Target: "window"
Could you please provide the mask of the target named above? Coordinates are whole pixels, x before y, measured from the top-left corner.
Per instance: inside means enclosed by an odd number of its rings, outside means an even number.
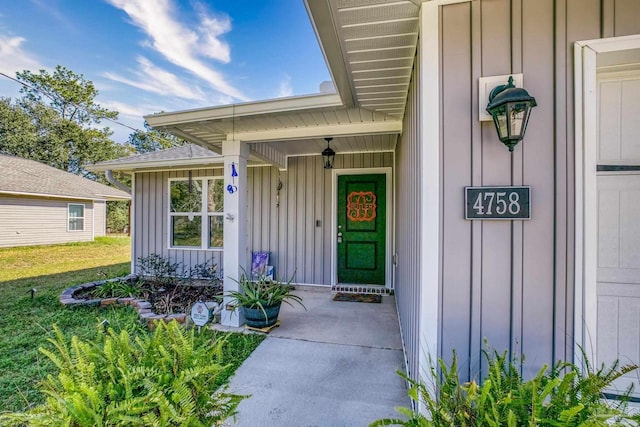
[[[68,204],[68,231],[84,231],[84,204]]]
[[[173,179],[169,181],[170,199],[170,247],[177,247],[207,249],[221,249],[223,245],[223,204],[224,194],[223,187],[224,183],[222,177],[218,178],[193,178],[190,184],[188,179]]]

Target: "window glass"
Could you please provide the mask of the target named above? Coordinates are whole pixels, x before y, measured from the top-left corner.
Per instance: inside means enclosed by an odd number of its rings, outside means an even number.
[[[172,181],[170,186],[171,196],[171,212],[176,212],[187,213],[191,212],[196,213],[200,213],[202,209],[201,205],[202,203],[202,180],[193,179],[190,186],[188,180]]]
[[[223,247],[223,216],[209,216],[209,247]]]
[[[78,205],[72,204],[68,206],[68,231],[84,231],[84,205]]]
[[[207,203],[208,201],[208,212],[223,212],[223,208],[224,192],[223,188],[224,184],[224,180],[218,179],[209,181]]]
[[[169,180],[170,198],[169,218],[170,224],[170,234],[169,243],[170,247],[187,247],[203,249],[213,248],[218,249],[223,247],[223,223],[224,179],[193,178],[190,183],[188,179]]]
[[[172,216],[171,241],[172,246],[188,247],[190,246],[201,247],[201,232],[202,222],[200,216]]]

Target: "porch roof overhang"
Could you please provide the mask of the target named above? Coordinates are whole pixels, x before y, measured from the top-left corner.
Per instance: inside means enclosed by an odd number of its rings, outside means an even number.
[[[312,95],[148,115],[144,117],[152,127],[164,130],[220,154],[223,141],[238,140],[249,143],[251,160],[270,163],[284,170],[287,156],[317,155],[326,147],[325,137],[333,137],[332,148],[338,153],[394,151],[398,135],[402,132],[402,123],[418,40],[420,0],[305,0],[305,4],[338,93]]]

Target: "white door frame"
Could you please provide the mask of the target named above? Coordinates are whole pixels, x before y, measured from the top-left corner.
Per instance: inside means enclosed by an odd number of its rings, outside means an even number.
[[[391,167],[381,167],[379,168],[362,168],[336,169],[332,170],[332,195],[331,246],[331,285],[334,286],[338,284],[337,258],[337,228],[338,202],[337,198],[338,182],[338,176],[347,175],[382,174],[386,175],[386,206],[385,269],[385,288],[392,289],[392,256],[394,249],[392,229],[395,198],[392,191],[393,187],[392,178],[393,176]]]
[[[575,68],[574,73],[575,95],[575,275],[574,338],[574,362],[580,366],[583,362],[579,345],[583,348],[592,361],[596,361],[597,327],[597,199],[596,173],[597,157],[597,78],[596,74],[597,54],[634,49],[640,49],[640,34],[631,36],[617,37],[576,42],[574,49]]]

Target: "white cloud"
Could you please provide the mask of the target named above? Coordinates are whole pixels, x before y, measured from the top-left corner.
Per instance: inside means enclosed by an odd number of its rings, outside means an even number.
[[[293,90],[291,84],[291,78],[289,75],[285,75],[284,79],[280,82],[279,88],[278,92],[277,97],[288,97],[293,95]]]
[[[14,78],[16,71],[22,71],[26,69],[34,71],[38,70],[42,67],[33,55],[23,50],[21,46],[25,40],[23,37],[11,37],[0,35],[0,72],[4,73]]]
[[[189,71],[207,82],[216,90],[224,94],[243,101],[249,100],[242,93],[227,82],[223,75],[202,61],[201,55],[226,63],[230,61],[229,46],[217,37],[230,30],[231,26],[228,18],[224,19],[214,17],[208,14],[203,7],[198,7],[200,22],[197,33],[174,18],[178,15],[170,0],[157,0],[152,2],[147,0],[106,0],[111,4],[127,13],[133,24],[143,30],[149,38],[147,44],[171,62]]]
[[[174,74],[160,68],[144,57],[139,57],[137,61],[139,65],[139,70],[134,72],[136,76],[136,80],[129,79],[118,74],[110,72],[103,73],[103,76],[111,80],[129,85],[146,91],[164,95],[168,95],[175,96],[187,99],[200,100],[204,100],[205,96],[199,88],[194,88],[184,83]]]
[[[148,112],[141,106],[135,106],[121,102],[112,100],[110,101],[101,101],[100,104],[103,107],[108,109],[117,111],[119,114],[119,119],[124,116],[138,120],[142,120],[143,116]]]

